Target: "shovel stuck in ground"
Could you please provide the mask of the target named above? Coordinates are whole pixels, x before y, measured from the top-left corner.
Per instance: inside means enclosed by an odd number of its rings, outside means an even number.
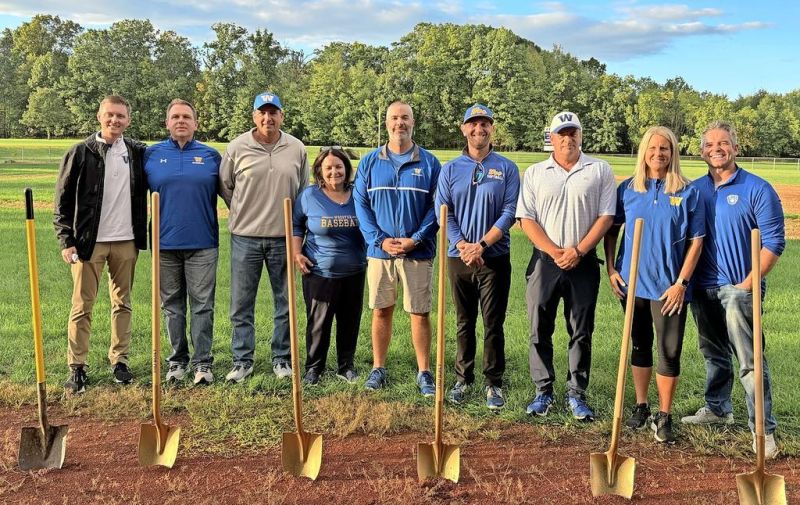
[[[322,457],[323,439],[321,434],[308,433],[303,430],[302,417],[302,393],[300,381],[300,372],[295,295],[295,280],[291,238],[292,240],[292,201],[287,197],[284,201],[284,222],[286,241],[290,335],[290,343],[292,366],[292,392],[294,417],[296,432],[283,432],[282,443],[282,463],[285,471],[295,476],[303,476],[313,480],[317,478],[321,467]]]
[[[69,425],[49,426],[46,408],[46,390],[40,301],[39,296],[38,269],[32,188],[26,188],[25,193],[26,223],[26,236],[28,252],[28,261],[32,308],[32,316],[36,373],[39,427],[22,427],[18,458],[18,463],[21,470],[61,468],[65,459],[66,439]]]
[[[153,192],[151,204],[152,265],[151,304],[152,371],[152,407],[154,419],[154,424],[141,424],[141,428],[139,440],[139,465],[144,466],[158,465],[172,468],[176,460],[179,443],[180,427],[173,427],[163,423],[160,411],[161,395],[160,318],[160,202],[159,193]]]
[[[644,223],[643,219],[639,218],[635,220],[633,246],[624,321],[622,341],[621,345],[617,380],[611,443],[607,453],[590,453],[590,481],[592,493],[595,497],[608,494],[618,495],[630,499],[633,493],[636,464],[635,458],[618,455],[618,451],[623,411],[628,354],[632,328],[633,313],[636,291],[640,251],[640,246]]]
[[[440,210],[439,265],[438,280],[437,337],[436,385],[434,415],[435,434],[433,443],[419,443],[417,447],[417,467],[419,480],[423,481],[428,478],[444,478],[453,482],[458,482],[460,474],[460,447],[456,445],[444,444],[442,440],[443,421],[442,416],[444,397],[444,346],[445,289],[447,240],[446,227],[448,209],[447,205],[441,205]]]
[[[765,472],[765,452],[763,370],[763,342],[761,314],[762,307],[760,253],[761,249],[761,241],[760,230],[754,228],[751,232],[752,287],[753,309],[754,380],[755,394],[755,430],[756,452],[756,468],[753,472],[738,474],[736,478],[740,505],[787,505],[784,476]]]

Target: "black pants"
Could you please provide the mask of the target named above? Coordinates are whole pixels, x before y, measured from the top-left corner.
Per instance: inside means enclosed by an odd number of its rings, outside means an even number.
[[[469,267],[459,258],[448,258],[448,274],[455,304],[457,319],[457,348],[455,364],[455,370],[458,381],[468,384],[474,382],[474,371],[476,348],[476,326],[479,302],[483,319],[484,331],[483,372],[487,385],[501,387],[505,369],[504,332],[503,328],[508,302],[511,278],[510,255],[502,255],[491,258],[486,258],[484,266],[477,269]]]
[[[686,304],[682,307],[681,313],[670,316],[660,314],[665,301],[653,300],[636,297],[634,303],[631,344],[631,366],[649,368],[653,366],[653,352],[654,330],[657,338],[658,358],[657,374],[666,377],[678,377],[680,373],[680,359],[685,330],[688,308]],[[622,302],[624,310],[626,302],[623,298]]]
[[[534,250],[526,275],[527,281],[526,299],[530,324],[529,357],[530,374],[538,393],[552,394],[555,375],[553,364],[553,345],[552,336],[555,330],[555,323],[559,301],[563,298],[566,329],[569,336],[568,351],[567,395],[583,398],[589,382],[591,359],[591,339],[594,328],[595,312],[600,280],[599,261],[594,253],[587,254],[573,270],[561,270],[547,254]]]
[[[332,323],[335,316],[337,322],[336,337],[338,372],[342,373],[348,368],[353,367],[353,363],[362,312],[365,271],[351,276],[340,278],[328,278],[309,274],[302,277],[303,291],[306,307],[307,320],[306,337],[307,356],[306,370],[314,369],[320,373],[324,371],[331,338]]]

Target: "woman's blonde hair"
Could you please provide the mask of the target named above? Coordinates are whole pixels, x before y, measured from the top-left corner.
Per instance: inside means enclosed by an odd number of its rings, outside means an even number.
[[[685,188],[690,182],[681,172],[677,138],[673,132],[668,128],[663,126],[655,126],[648,129],[643,136],[640,143],[633,178],[631,185],[636,192],[645,193],[647,190],[646,186],[647,178],[647,168],[645,158],[648,146],[653,136],[659,135],[667,139],[670,145],[670,151],[671,157],[666,176],[664,187],[664,193],[669,194],[673,194],[678,192]]]

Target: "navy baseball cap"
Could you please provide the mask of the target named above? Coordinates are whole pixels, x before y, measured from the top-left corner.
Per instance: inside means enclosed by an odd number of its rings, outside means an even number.
[[[255,97],[253,105],[253,110],[257,110],[266,105],[272,105],[281,110],[283,109],[282,104],[280,99],[277,95],[267,91],[259,94]]]
[[[478,118],[485,118],[493,123],[493,112],[487,107],[481,104],[476,103],[465,111],[463,122],[462,125],[473,119]]]

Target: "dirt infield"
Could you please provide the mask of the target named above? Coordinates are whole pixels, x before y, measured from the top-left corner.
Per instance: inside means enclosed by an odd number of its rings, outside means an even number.
[[[180,457],[172,470],[158,467],[140,468],[137,462],[138,423],[103,423],[82,418],[53,418],[70,425],[64,469],[23,473],[16,469],[16,450],[21,426],[20,412],[4,408],[0,411],[2,459],[0,463],[0,502],[11,504],[99,503],[104,504],[277,504],[463,504],[612,504],[628,502],[620,497],[592,498],[588,482],[588,453],[605,450],[606,441],[595,441],[599,446],[568,437],[557,440],[546,438],[534,426],[520,425],[499,433],[499,439],[462,445],[461,480],[457,485],[444,481],[417,483],[414,452],[417,442],[430,442],[431,435],[413,433],[382,438],[353,436],[342,439],[325,437],[323,467],[317,482],[289,476],[281,470],[279,446],[260,455],[235,458]],[[679,446],[668,448],[652,443],[639,443],[632,446],[623,442],[621,452],[638,460],[634,501],[643,504],[737,504],[735,474],[753,469],[751,461],[702,456]],[[769,463],[768,471],[785,475],[790,504],[800,502],[800,458],[783,458]],[[172,419],[171,425],[181,425],[181,419]]]

